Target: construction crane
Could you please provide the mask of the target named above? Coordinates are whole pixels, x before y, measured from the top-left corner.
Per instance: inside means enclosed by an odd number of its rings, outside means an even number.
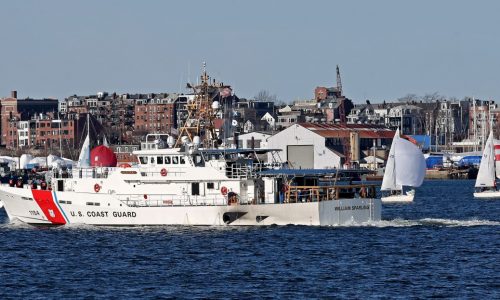
[[[337,64],[336,68],[337,84],[337,100],[339,104],[338,107],[340,124],[347,129],[347,124],[345,112],[345,98],[342,92],[342,85],[339,67]],[[350,134],[346,137],[342,138],[343,150],[345,158],[345,165],[349,167],[351,166],[351,151]]]

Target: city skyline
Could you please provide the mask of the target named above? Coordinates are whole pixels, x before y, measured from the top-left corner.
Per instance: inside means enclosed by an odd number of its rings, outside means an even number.
[[[0,4],[4,25],[0,31],[0,39],[5,42],[0,60],[0,97],[8,97],[11,90],[17,90],[20,98],[37,98],[54,97],[60,100],[73,94],[94,94],[100,91],[117,92],[185,92],[184,86],[187,81],[195,82],[205,61],[209,73],[218,80],[231,85],[238,96],[252,99],[261,89],[277,95],[278,100],[288,102],[299,99],[312,99],[315,86],[335,86],[335,65],[340,65],[344,94],[355,102],[393,100],[409,94],[423,95],[436,92],[444,96],[461,98],[467,96],[495,100],[500,98],[497,70],[500,66],[500,60],[497,56],[500,44],[495,38],[500,30],[500,22],[495,14],[500,4],[494,1],[471,3],[464,1],[420,1],[416,3],[401,3],[397,1],[384,1],[373,3],[368,1],[344,2],[317,1],[310,3],[295,1],[265,1],[234,3],[227,1],[184,3],[115,1],[70,3],[62,1],[25,1]]]

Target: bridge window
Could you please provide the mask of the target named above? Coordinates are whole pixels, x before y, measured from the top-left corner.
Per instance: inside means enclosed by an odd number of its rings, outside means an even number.
[[[165,156],[164,158],[165,160],[165,164],[171,164],[171,160],[169,156]]]
[[[178,164],[179,162],[179,158],[177,156],[173,156],[172,159],[172,163],[174,164]]]
[[[147,157],[141,156],[139,158],[141,164],[147,164]]]
[[[162,156],[158,156],[157,159],[157,164],[163,164],[163,157]]]
[[[185,163],[185,159],[182,155],[180,158],[180,164],[185,164],[186,162]]]

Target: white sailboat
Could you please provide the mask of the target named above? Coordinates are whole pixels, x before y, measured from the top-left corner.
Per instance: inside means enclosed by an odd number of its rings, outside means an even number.
[[[500,198],[500,191],[497,190],[496,185],[495,157],[494,149],[493,136],[492,130],[489,135],[488,139],[483,150],[483,154],[480,165],[479,170],[476,181],[475,187],[476,191],[474,193],[474,198]]]
[[[90,119],[88,113],[87,115],[87,135],[85,140],[82,146],[77,164],[78,169],[79,168],[85,168],[90,167]]]
[[[414,189],[404,190],[403,186],[415,187],[419,187],[424,180],[426,167],[425,159],[420,149],[415,145],[405,139],[401,138],[398,129],[393,140],[386,166],[382,183],[381,192],[390,191],[390,195],[381,197],[382,203],[409,203],[413,201],[415,193]]]

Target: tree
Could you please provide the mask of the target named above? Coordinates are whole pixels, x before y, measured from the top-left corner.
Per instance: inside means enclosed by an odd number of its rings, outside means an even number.
[[[430,103],[439,101],[441,102],[446,100],[446,97],[439,94],[437,93],[439,92],[435,92],[430,94],[429,93],[424,95],[425,96],[421,97],[422,102],[426,103]]]
[[[277,97],[275,94],[271,94],[267,91],[266,90],[262,90],[258,92],[258,93],[254,98],[255,100],[260,101],[264,101],[275,102],[277,101]]]
[[[409,103],[415,101],[419,101],[420,99],[420,97],[418,95],[410,93],[402,97],[397,99],[398,102],[402,102]]]

